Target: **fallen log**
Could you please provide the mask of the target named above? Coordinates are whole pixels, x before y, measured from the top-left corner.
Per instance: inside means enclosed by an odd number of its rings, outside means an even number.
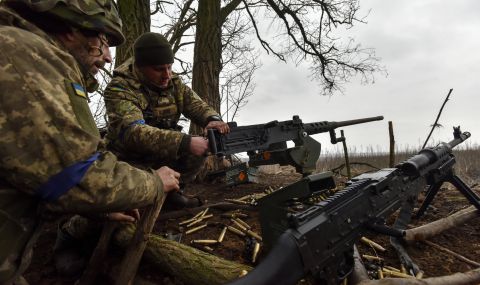
[[[416,241],[425,240],[444,231],[457,226],[461,225],[467,221],[475,217],[478,217],[480,212],[473,206],[471,206],[449,216],[430,223],[416,228],[406,230],[404,240],[410,243]]]
[[[204,285],[224,284],[236,279],[246,271],[251,271],[253,268],[249,266],[224,259],[189,246],[151,234],[144,254],[145,260],[162,272],[177,278],[186,284],[193,284]],[[125,248],[128,244],[134,233],[135,229],[134,225],[126,225],[118,228],[113,237],[113,241],[119,246]]]

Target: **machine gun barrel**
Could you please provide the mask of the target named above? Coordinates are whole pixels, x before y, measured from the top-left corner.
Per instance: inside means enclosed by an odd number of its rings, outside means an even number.
[[[462,133],[455,131],[453,140],[447,143],[441,143],[435,147],[427,148],[423,149],[417,154],[396,166],[402,169],[405,174],[416,177],[421,176],[427,173],[432,169],[437,168],[447,163],[447,162],[454,163],[451,153],[452,153],[452,149],[470,137],[472,135],[468,132]]]
[[[238,126],[233,122],[230,123],[230,133],[226,134],[220,134],[217,130],[213,129],[207,130],[209,145],[211,153],[220,156],[243,152],[272,150],[272,145],[285,144],[286,149],[286,142],[293,140],[301,146],[310,134],[317,134],[329,131],[332,143],[344,140],[344,138],[336,138],[335,133],[335,129],[341,127],[365,123],[374,121],[383,120],[383,116],[374,117],[351,120],[336,122],[330,122],[326,121],[310,123],[303,123],[299,116],[295,115],[292,120],[284,121],[273,121],[265,124],[261,124],[244,126]]]
[[[385,118],[382,116],[378,116],[374,117],[371,117],[359,119],[350,120],[335,122],[328,122],[328,121],[309,123],[305,123],[304,126],[305,132],[309,135],[321,133],[329,131],[338,128],[353,125],[376,121],[382,120]]]

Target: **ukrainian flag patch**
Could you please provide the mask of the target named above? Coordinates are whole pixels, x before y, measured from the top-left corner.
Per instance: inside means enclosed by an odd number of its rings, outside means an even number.
[[[82,85],[81,85],[77,83],[71,83],[76,95],[81,96],[79,97],[87,98],[87,96],[85,90]]]

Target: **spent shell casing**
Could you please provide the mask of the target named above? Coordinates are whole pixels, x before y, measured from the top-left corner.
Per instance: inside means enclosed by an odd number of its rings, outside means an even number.
[[[405,274],[407,274],[407,271],[404,265],[402,264],[401,263],[400,271]]]
[[[197,218],[197,219],[190,223],[186,225],[186,227],[190,227],[206,219],[213,217],[213,214],[208,214],[210,215],[201,216]]]
[[[377,273],[378,275],[378,279],[384,279],[384,277],[382,269],[378,269]]]
[[[194,219],[197,218],[203,214],[206,210],[203,210],[199,212],[193,217]]]
[[[247,230],[246,233],[248,235],[258,240],[258,241],[262,241],[262,239],[260,235],[250,230]]]
[[[238,212],[238,210],[234,212],[225,213],[221,214],[221,217],[233,219],[238,217],[242,218],[246,218],[250,217],[248,215],[244,213]]]
[[[231,219],[231,220],[237,227],[239,229],[242,231],[247,231],[248,229],[246,228],[241,224],[237,221],[235,220],[237,219]]]
[[[236,204],[244,205],[248,205],[249,203],[246,201],[242,201],[234,199],[226,199],[228,198],[224,199],[224,201],[230,202]]]
[[[207,223],[204,224],[199,226],[191,229],[185,232],[186,235],[189,234],[193,233],[200,230],[201,229],[205,228],[207,225]]]
[[[384,266],[384,268],[385,268],[392,271],[401,272],[400,270],[394,267],[390,266]]]
[[[256,242],[255,243],[252,255],[252,263],[255,263],[260,249],[260,243]]]
[[[362,255],[362,259],[363,258],[367,260],[374,261],[383,261],[384,259],[380,257],[368,255]]]
[[[196,217],[192,217],[192,218],[185,220],[179,223],[179,225],[182,225],[190,223],[196,220]]]
[[[209,208],[206,208],[202,214],[201,213],[200,217],[204,217],[209,210]]]
[[[382,269],[383,273],[384,273],[392,277],[407,278],[415,278],[415,277],[410,275],[399,272],[389,270],[385,268]]]
[[[240,230],[232,226],[227,226],[227,229],[232,232],[236,234],[241,236],[245,236],[246,234]]]
[[[247,195],[240,198],[238,198],[235,200],[242,201],[243,201],[247,199],[251,198],[251,195]]]
[[[369,245],[374,248],[382,252],[386,251],[386,249],[377,243],[365,237],[362,237],[361,240],[363,242],[368,245]]]
[[[254,195],[253,193],[253,198],[255,199],[259,199],[264,197],[267,195],[264,193],[255,193]]]
[[[214,251],[214,249],[208,246],[204,246],[203,249],[210,252]]]
[[[424,271],[421,271],[421,270],[416,274],[415,278],[420,279],[422,279],[424,274]]]
[[[237,217],[238,218],[233,219],[242,225],[247,229],[251,229],[251,226],[244,221]]]
[[[192,240],[191,243],[194,244],[216,244],[219,242],[216,240]]]
[[[222,230],[218,239],[218,241],[220,244],[223,240],[225,236],[227,229],[227,227],[224,227]]]

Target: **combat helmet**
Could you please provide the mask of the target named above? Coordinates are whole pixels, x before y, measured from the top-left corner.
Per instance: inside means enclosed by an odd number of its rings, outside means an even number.
[[[68,23],[73,26],[83,29],[106,33],[110,46],[116,46],[122,44],[125,40],[122,30],[122,23],[118,13],[117,7],[114,1],[110,0],[8,0],[4,2],[20,2],[30,8],[32,11],[41,13],[44,12]]]

